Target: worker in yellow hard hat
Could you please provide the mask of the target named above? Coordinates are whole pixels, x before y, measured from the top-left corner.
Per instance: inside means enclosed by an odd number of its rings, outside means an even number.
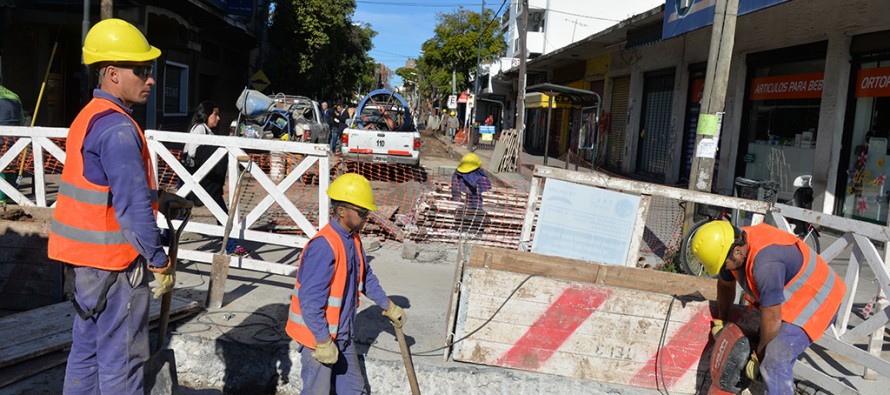
[[[452,201],[461,201],[461,196],[465,195],[466,208],[471,209],[482,209],[483,203],[482,193],[489,191],[492,187],[491,182],[484,170],[481,169],[482,163],[481,159],[476,153],[468,153],[462,157],[460,163],[452,175],[451,184]]]
[[[326,191],[332,202],[332,218],[307,244],[301,256],[296,277],[295,291],[291,292],[290,313],[285,332],[299,344],[302,365],[303,393],[321,394],[338,393],[360,393],[364,387],[365,380],[362,374],[353,338],[360,291],[384,310],[383,314],[398,328],[407,320],[403,309],[390,300],[366,260],[359,233],[371,211],[377,210],[371,185],[365,177],[349,172],[335,179]]]
[[[704,224],[692,237],[692,252],[710,275],[719,274],[717,288],[718,316],[714,319],[712,333],[716,336],[723,327],[723,320],[727,319],[735,297],[737,281],[742,288],[748,301],[761,311],[760,341],[752,351],[744,373],[752,380],[761,374],[768,393],[794,394],[793,364],[812,342],[817,341],[834,320],[845,293],[845,284],[817,253],[795,235],[765,224],[739,228],[720,220]]]
[[[82,50],[83,60],[96,74],[99,87],[93,91],[93,98],[80,112],[70,126],[67,138],[67,161],[63,171],[48,246],[49,257],[66,263],[66,286],[77,314],[73,320],[71,349],[67,362],[63,393],[143,394],[143,366],[149,355],[148,324],[150,276],[143,270],[151,269],[157,283],[155,298],[171,290],[174,282],[173,266],[163,248],[156,219],[159,211],[166,216],[179,217],[181,209],[192,206],[187,200],[158,189],[153,161],[142,129],[132,117],[133,106],[145,104],[154,86],[153,62],[162,52],[150,44],[140,30],[124,20],[111,18],[98,22],[87,33]]]

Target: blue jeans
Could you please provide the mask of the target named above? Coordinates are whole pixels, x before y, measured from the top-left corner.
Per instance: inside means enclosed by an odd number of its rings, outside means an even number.
[[[806,333],[802,328],[786,322],[782,322],[779,333],[766,347],[765,354],[760,366],[760,370],[766,390],[766,394],[794,394],[794,385],[793,366],[797,359],[810,345],[811,341]]]
[[[340,352],[338,361],[332,365],[325,365],[318,362],[312,355],[314,350],[304,346],[300,346],[301,360],[302,395],[329,395],[333,389],[336,394],[367,394],[364,377],[362,373],[354,343],[350,341],[335,341]]]
[[[336,153],[336,149],[339,145],[341,136],[341,132],[336,130],[332,130],[330,136],[330,146],[332,153]]]
[[[63,390],[63,394],[143,394],[143,366],[149,355],[148,323],[149,317],[149,271],[144,270],[142,278],[134,288],[129,282],[137,265],[146,266],[146,261],[139,256],[125,271],[115,272],[87,267],[75,267],[75,298],[85,311],[95,306],[107,276],[118,276],[106,295],[107,306],[99,315],[84,320],[75,313],[72,331],[72,345],[67,363]]]

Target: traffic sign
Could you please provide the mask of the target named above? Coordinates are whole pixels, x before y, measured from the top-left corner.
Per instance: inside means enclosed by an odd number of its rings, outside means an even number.
[[[456,109],[457,107],[457,95],[450,95],[448,98],[447,107],[450,109]]]
[[[262,91],[266,88],[271,84],[270,80],[262,70],[259,70],[255,73],[254,73],[250,80],[251,85],[254,90]]]

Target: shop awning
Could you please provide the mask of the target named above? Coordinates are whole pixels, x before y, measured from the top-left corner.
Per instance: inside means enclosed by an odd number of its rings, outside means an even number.
[[[592,91],[574,88],[548,83],[541,83],[526,88],[526,98],[538,96],[535,93],[543,94],[547,96],[559,97],[568,99],[572,105],[590,106],[599,105],[601,100],[598,94]]]

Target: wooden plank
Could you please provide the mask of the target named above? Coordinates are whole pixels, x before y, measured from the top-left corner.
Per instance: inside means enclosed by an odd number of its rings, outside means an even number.
[[[542,196],[543,181],[537,177],[533,177],[527,202],[525,212],[521,233],[521,242],[527,244],[524,249],[522,245],[520,249],[527,250],[531,250],[531,237],[535,219],[535,214],[538,210],[539,197]]]
[[[378,211],[370,212],[369,221],[377,225],[393,237],[396,241],[404,241],[404,233],[395,223],[389,220],[398,209],[398,206],[379,206]]]
[[[795,376],[811,382],[834,395],[859,395],[860,392],[843,384],[841,381],[834,377],[829,376],[813,367],[803,360],[800,360],[793,365],[793,372]]]
[[[446,346],[443,352],[443,362],[447,362],[450,356],[451,350],[451,344],[454,339],[454,334],[456,322],[457,307],[460,294],[460,283],[463,276],[464,265],[467,259],[467,245],[461,245],[460,247],[457,265],[456,264],[452,285],[452,293],[449,299],[448,309],[446,315],[446,323],[445,340]]]
[[[66,363],[69,353],[69,348],[56,351],[10,366],[0,368],[0,388],[1,388],[59,365]]]
[[[709,337],[710,307],[708,302],[672,303],[670,296],[589,284],[584,285],[541,277],[533,278],[523,283],[524,275],[477,267],[467,267],[463,281],[468,292],[466,305],[473,308],[463,313],[464,323],[456,337],[463,337],[473,329],[482,328],[455,347],[454,360],[514,368],[583,379],[654,388],[657,381],[648,373],[655,370],[655,356],[661,349],[659,342],[663,329],[668,340],[681,336],[686,340],[667,346],[672,357],[662,361],[663,373],[671,377],[669,388],[672,393],[694,393],[705,372],[698,367],[708,365],[699,361],[709,356],[707,349]],[[560,322],[579,320],[574,328],[569,324],[551,331],[569,331],[565,335],[552,334],[563,339],[562,343],[538,342],[520,359],[511,356],[535,330],[546,313],[566,292],[578,289],[588,290],[607,299],[594,306],[573,306],[560,313]],[[664,329],[665,317],[670,322]]]
[[[0,339],[18,339],[14,342],[5,342],[0,345],[0,367],[8,366],[71,346],[71,327],[75,314],[69,300],[60,303],[0,318]],[[171,307],[171,315],[180,313],[197,311],[200,307],[198,302],[174,297]],[[160,314],[160,303],[152,298],[149,314],[150,321],[157,320]]]
[[[642,195],[640,201],[631,236],[626,257],[625,264],[626,267],[636,267],[638,262],[640,247],[643,241],[646,222],[648,215],[651,202],[653,196],[647,195]]]
[[[890,241],[890,227],[832,215],[821,212],[809,210],[782,204],[775,204],[772,210],[780,213],[785,216],[803,220],[812,224],[826,227],[843,232],[854,232],[879,242],[886,242]]]
[[[679,274],[644,269],[607,265],[567,258],[548,256],[527,252],[476,246],[472,251],[469,266],[476,267],[487,267],[493,269],[540,276],[551,278],[592,283],[658,293],[669,291],[676,295],[688,295],[697,293],[709,300],[716,300],[716,280]]]

